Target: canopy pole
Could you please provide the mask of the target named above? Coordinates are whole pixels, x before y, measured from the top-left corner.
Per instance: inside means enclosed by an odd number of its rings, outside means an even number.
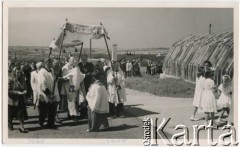
[[[80,60],[82,53],[83,46],[83,42],[82,42],[80,51],[78,59],[78,62],[79,64]]]
[[[212,28],[212,24],[209,24],[209,34],[211,34],[212,33],[211,28]]]
[[[50,59],[50,57],[52,53],[52,48],[50,46],[49,50],[49,54],[48,56]]]
[[[63,36],[61,42],[59,55],[58,60],[58,64],[57,68],[59,68],[60,64],[60,62],[62,54],[63,46],[63,42],[65,34],[65,28],[62,33],[63,33]]]
[[[15,58],[14,56],[15,60],[14,58],[16,64],[17,59],[16,56],[16,50],[15,52]]]
[[[63,34],[60,47],[60,51],[58,60],[57,69],[56,69],[58,73],[59,71],[59,70],[61,58],[62,51],[63,47],[63,43],[65,35],[65,30],[68,19],[66,17],[66,22],[64,27],[62,33]],[[56,85],[56,84],[58,77],[55,77],[54,81],[53,90],[53,94],[55,89]]]
[[[84,81],[80,82],[80,89],[82,89],[82,92],[83,96],[85,102],[86,100],[86,94]],[[82,54],[83,46],[84,43],[82,42],[80,51],[78,59],[78,65],[80,70],[79,62],[80,64],[80,59]],[[80,90],[79,91],[80,93]]]
[[[90,39],[90,58],[91,60],[91,55],[92,43],[92,39]]]

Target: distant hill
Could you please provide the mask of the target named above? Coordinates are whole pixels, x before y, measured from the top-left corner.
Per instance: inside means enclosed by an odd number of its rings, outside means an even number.
[[[157,54],[155,55],[159,54],[164,55],[168,53],[169,49],[170,48],[136,48],[132,49],[118,49],[118,54]],[[36,52],[34,53],[41,52],[49,52],[49,47],[45,46],[9,46],[9,53],[17,51],[18,52]],[[103,48],[92,48],[91,51],[92,53],[103,54],[107,54],[107,49]],[[66,52],[71,53],[69,52],[73,53],[75,52],[75,48],[68,48],[67,47]],[[88,48],[83,48],[83,52],[88,53],[90,52],[90,49]],[[52,51],[58,54],[59,51],[60,50],[56,49]],[[79,46],[77,49],[77,52],[81,51],[80,50]]]
[[[138,49],[122,50],[118,50],[118,54],[117,56],[118,60],[125,59],[126,61],[128,60],[133,61],[131,60],[136,60],[141,61],[142,65],[144,66],[146,65],[148,61],[154,61],[160,63],[161,65],[168,51],[168,49],[164,48],[145,48],[143,49]],[[14,61],[20,61],[24,60],[27,62],[38,61],[42,60],[46,57],[47,57],[49,53],[49,49],[48,47],[40,46],[9,46],[9,59],[10,59]],[[92,51],[91,58],[100,59],[100,58],[107,59],[108,61],[109,57],[106,49],[99,49],[94,48]],[[71,55],[76,57],[77,59],[79,56],[80,48],[77,48],[76,52],[75,53],[75,48],[69,48],[71,49],[66,49],[66,52],[63,52],[63,56],[69,56],[71,52]],[[52,55],[54,56],[58,56],[59,55],[59,51],[60,50],[56,49],[52,51]],[[89,48],[83,48],[83,54],[84,52],[89,55]],[[15,57],[16,54],[16,59]]]

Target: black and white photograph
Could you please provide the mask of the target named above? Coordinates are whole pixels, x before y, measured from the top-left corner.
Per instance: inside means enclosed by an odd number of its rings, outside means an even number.
[[[238,29],[237,19],[238,3],[227,3],[221,4],[205,3],[201,5],[186,3],[185,5],[152,3],[137,5],[105,2],[100,4],[96,3],[58,2],[53,3],[45,2],[18,2],[5,2],[3,12],[3,100],[2,108],[3,116],[3,143],[10,143],[45,144],[49,143],[126,145],[131,144],[149,146],[156,145],[193,146],[197,145],[238,146],[238,71],[238,48],[237,44],[238,34],[235,34]]]

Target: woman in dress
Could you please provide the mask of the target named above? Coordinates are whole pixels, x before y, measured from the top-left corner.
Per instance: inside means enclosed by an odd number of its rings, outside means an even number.
[[[214,72],[212,70],[208,70],[206,71],[205,72],[205,80],[203,82],[203,90],[202,94],[201,107],[203,111],[205,114],[205,121],[204,125],[208,125],[208,123],[209,117],[212,122],[210,123],[214,123],[214,113],[217,112],[217,106],[215,97],[214,93],[215,89],[215,84],[213,80]]]
[[[196,79],[196,84],[194,96],[193,103],[194,109],[193,114],[190,118],[191,121],[198,121],[199,119],[195,117],[197,111],[200,106],[201,101],[202,97],[203,88],[202,86],[204,79],[204,69],[201,65],[198,69],[198,71]]]
[[[29,132],[24,128],[24,119],[25,121],[28,117],[27,111],[26,109],[26,105],[24,97],[25,96],[27,92],[26,88],[26,84],[22,81],[21,80],[21,71],[19,68],[15,67],[13,70],[12,75],[13,73],[13,78],[11,79],[9,79],[8,88],[8,124],[9,130],[13,130],[13,122],[12,124],[13,118],[17,118],[19,120],[20,124],[19,132],[20,131],[21,133],[25,133]]]

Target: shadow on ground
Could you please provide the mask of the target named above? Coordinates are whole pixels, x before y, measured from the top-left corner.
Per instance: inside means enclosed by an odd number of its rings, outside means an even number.
[[[125,105],[124,108],[124,112],[123,112],[126,118],[127,117],[139,117],[143,116],[156,114],[160,114],[161,113],[145,110],[137,107],[135,106],[140,106],[144,104],[136,104],[134,105]]]
[[[136,125],[132,125],[122,124],[124,125],[114,126],[113,126],[107,129],[101,130],[105,132],[105,131],[109,132],[107,131],[121,131],[133,128],[140,127]]]

